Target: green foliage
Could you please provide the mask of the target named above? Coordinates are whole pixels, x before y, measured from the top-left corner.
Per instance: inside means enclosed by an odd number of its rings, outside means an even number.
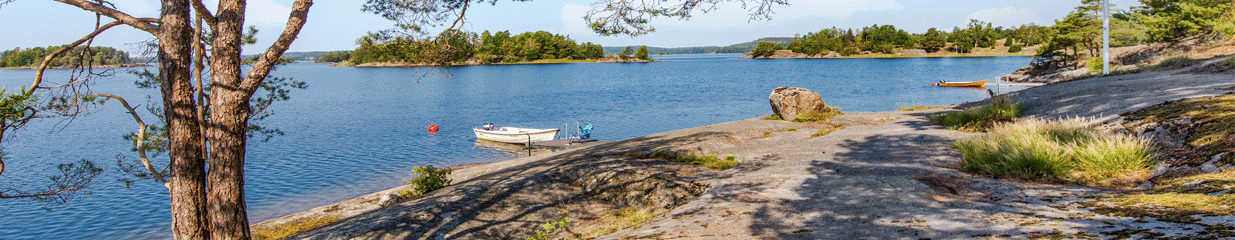
[[[677,155],[667,152],[659,151],[652,154],[649,158],[656,158],[670,160],[692,165],[702,166],[723,171],[736,166],[739,162],[735,160],[737,157],[727,157],[723,160],[719,160],[715,155],[698,156],[694,154],[688,155]]]
[[[1235,67],[1235,57],[1231,57],[1227,59],[1220,62],[1222,64],[1226,65],[1230,67]]]
[[[1097,56],[1096,52],[1092,52],[1101,47],[1101,22],[1096,15],[1083,11],[1075,11],[1066,16],[1063,20],[1057,20],[1056,25],[1052,27],[1052,32],[1056,33],[1047,41],[1047,46],[1039,50],[1035,57],[1034,63],[1049,62],[1053,60],[1061,60],[1066,64],[1070,62],[1078,61],[1083,51],[1088,50],[1091,56]],[[1067,52],[1071,49],[1071,53]]]
[[[792,121],[797,122],[827,122],[833,117],[843,114],[838,107],[825,106],[825,108],[823,111],[811,110],[800,114]]]
[[[253,239],[262,240],[276,240],[283,239],[301,232],[313,229],[340,220],[339,218],[331,216],[327,216],[323,217],[309,218],[300,219],[268,228],[260,228],[251,230]]]
[[[972,131],[984,131],[994,126],[999,123],[1015,121],[1022,111],[1022,107],[1020,104],[1008,101],[999,97],[991,99],[990,104],[960,111],[946,113],[932,117],[932,121],[938,124],[945,126],[950,129]]]
[[[1232,22],[1235,18],[1233,4],[1230,0],[1140,0],[1144,6],[1137,14],[1135,18],[1143,23],[1146,28],[1149,40],[1158,42],[1169,41],[1189,36],[1214,33],[1230,34],[1235,33],[1235,27]]]
[[[646,46],[641,46],[637,51],[635,55],[636,58],[644,60],[649,60],[649,56],[648,49]]]
[[[444,187],[450,184],[452,180],[447,177],[452,172],[449,168],[443,169],[436,168],[431,165],[425,165],[414,168],[413,171],[417,176],[409,180],[409,184],[413,186],[407,192],[401,192],[400,195],[409,196],[415,196],[424,194]]]
[[[990,129],[987,135],[958,141],[952,146],[962,153],[964,171],[1002,177],[1053,182],[1059,181],[1095,184],[1114,178],[1142,178],[1129,181],[1144,180],[1146,173],[1153,164],[1152,148],[1147,140],[1124,135],[1104,133],[1084,127],[1088,123],[1077,119],[1053,121],[1031,119],[1014,124],[1002,124]]]
[[[546,222],[545,224],[541,225],[541,229],[536,229],[533,236],[524,237],[524,240],[547,240],[552,238],[554,232],[561,230],[565,230],[568,231],[569,227],[569,217],[564,217],[558,221],[550,222]]]
[[[622,52],[620,52],[618,56],[622,59],[624,60],[629,58],[634,52],[632,47],[631,46],[627,46]]]
[[[410,63],[428,63],[438,65],[449,65],[475,58],[486,64],[521,62],[545,59],[595,59],[604,57],[603,46],[591,43],[579,44],[565,36],[553,34],[544,31],[528,32],[512,36],[507,30],[490,34],[487,30],[481,35],[457,31],[444,33],[443,37],[435,41],[417,40],[402,36],[392,36],[385,34],[370,34],[357,40],[359,47],[350,54],[349,61],[355,64],[374,62],[389,62],[398,61]]]
[[[49,67],[71,67],[84,66],[88,64],[99,65],[108,65],[132,63],[128,53],[109,47],[93,47],[87,48],[83,46],[79,46],[63,53],[58,57],[49,63]],[[39,47],[25,49],[17,48],[0,53],[0,68],[15,67],[37,67],[47,55],[52,53],[62,48],[61,46],[50,46],[45,48]]]
[[[947,44],[941,32],[934,28],[930,28],[922,37],[922,39],[919,43],[922,49],[929,53],[937,52],[943,48]]]
[[[1011,53],[1017,53],[1022,51],[1023,45],[1019,44],[1015,44],[1010,46],[1008,52]]]
[[[330,52],[321,57],[317,58],[314,62],[319,63],[331,62],[335,63],[349,60],[350,58],[351,51],[336,51],[334,52]]]
[[[758,45],[751,53],[753,58],[772,56],[777,50],[781,50],[782,46],[776,43],[768,41],[763,41],[758,43]]]
[[[783,120],[783,118],[778,114],[774,113],[771,115],[767,116],[762,119],[766,120]]]
[[[1099,56],[1097,57],[1093,57],[1087,60],[1087,67],[1090,73],[1098,73],[1102,72],[1103,68],[1103,57]]]

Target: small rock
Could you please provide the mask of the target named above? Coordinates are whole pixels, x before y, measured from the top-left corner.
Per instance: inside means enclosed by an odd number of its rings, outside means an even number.
[[[1182,186],[1187,187],[1192,187],[1200,184],[1204,182],[1204,181],[1200,179],[1196,179],[1196,180],[1191,181],[1183,184]]]
[[[1230,190],[1228,189],[1224,190],[1222,190],[1217,192],[1211,193],[1207,194],[1211,196],[1216,196],[1227,193]]]
[[[388,193],[383,195],[379,197],[378,205],[383,207],[387,206],[392,205],[402,200],[402,196],[392,192],[393,193]]]
[[[1215,155],[1211,158],[1210,162],[1216,162],[1220,160],[1230,152],[1225,152],[1223,153],[1222,153]]]
[[[1160,176],[1168,172],[1168,171],[1172,169],[1166,164],[1159,164],[1154,171],[1154,172],[1151,176],[1151,178]]]
[[[1151,181],[1145,181],[1133,190],[1148,190],[1152,189],[1153,185],[1153,182]]]
[[[1190,124],[1192,119],[1190,118],[1184,118],[1176,120],[1173,122],[1177,125],[1183,125]]]
[[[1207,173],[1217,173],[1221,171],[1215,164],[1214,166],[1213,161],[1202,164],[1200,167],[1201,170]]]

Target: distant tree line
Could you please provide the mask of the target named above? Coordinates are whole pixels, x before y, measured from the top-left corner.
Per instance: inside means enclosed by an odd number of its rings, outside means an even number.
[[[90,47],[88,48],[79,46],[65,52],[59,57],[52,60],[49,64],[50,67],[72,67],[83,66],[89,63],[95,65],[104,65],[125,64],[133,62],[128,53],[109,47]],[[32,66],[37,67],[47,55],[62,48],[59,46],[51,46],[47,47],[39,47],[24,49],[18,48],[0,53],[0,67],[23,67]]]
[[[480,34],[457,31],[445,33],[434,41],[418,41],[403,37],[391,37],[380,34],[372,34],[362,37],[357,41],[360,46],[355,51],[331,53],[318,60],[322,62],[336,61],[345,58],[352,63],[357,64],[371,62],[389,62],[396,61],[412,63],[434,63],[428,61],[448,61],[447,64],[463,62],[473,59],[483,64],[504,63],[541,60],[542,59],[595,59],[604,57],[604,49],[599,45],[588,42],[580,44],[568,37],[543,31],[527,32],[513,36],[508,30],[492,33],[485,31]]]

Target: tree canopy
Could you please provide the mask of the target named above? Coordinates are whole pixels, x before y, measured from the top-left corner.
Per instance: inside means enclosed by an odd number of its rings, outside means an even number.
[[[107,65],[124,64],[133,63],[128,53],[109,47],[93,47],[77,46],[63,53],[63,57],[54,58],[50,63],[50,67],[74,67],[83,66],[91,64],[96,65]],[[24,49],[18,48],[0,53],[0,68],[7,67],[37,67],[48,54],[55,52],[65,46],[50,46],[48,47],[37,47]]]

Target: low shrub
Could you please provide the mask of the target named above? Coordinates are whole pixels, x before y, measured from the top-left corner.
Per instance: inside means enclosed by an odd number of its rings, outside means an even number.
[[[1014,44],[1016,45],[1011,45],[1008,51],[1010,53],[1017,53],[1022,51],[1023,45],[1019,44]]]
[[[1103,58],[1099,56],[1100,57],[1094,57],[1090,58],[1087,62],[1087,69],[1088,69],[1090,73],[1098,73],[1102,72],[1103,66]]]
[[[431,165],[424,165],[413,169],[413,171],[417,176],[409,180],[409,184],[412,185],[410,189],[399,193],[404,197],[417,196],[442,188],[450,184],[452,180],[447,177],[452,171],[449,169],[440,169],[436,168]]]
[[[1222,61],[1221,63],[1230,67],[1235,67],[1235,57],[1231,57],[1227,59]]]
[[[996,97],[992,99],[990,104],[965,110],[946,113],[934,116],[931,121],[953,130],[974,131],[984,131],[1000,123],[1015,121],[1024,108],[1018,103],[1008,101],[1000,97]]]
[[[569,231],[569,227],[570,221],[568,217],[564,217],[558,221],[548,222],[544,223],[546,224],[540,225],[541,229],[535,230],[532,236],[524,237],[523,240],[546,240],[551,239],[554,233],[560,230],[563,231]]]
[[[1154,165],[1152,147],[1146,139],[1126,135],[1102,132],[1089,128],[1086,120],[1080,118],[1052,121],[1028,119],[1015,123],[1000,124],[989,130],[987,135],[958,141],[952,146],[962,154],[964,171],[1000,177],[1050,182],[1072,182],[1103,186],[1136,184],[1148,177],[1148,171]]]
[[[829,106],[825,106],[825,108],[823,111],[811,110],[800,114],[792,121],[797,122],[812,122],[829,121],[831,118],[842,114],[839,108]]]
[[[783,118],[778,114],[775,113],[771,115],[763,118],[765,120],[783,120]]]

